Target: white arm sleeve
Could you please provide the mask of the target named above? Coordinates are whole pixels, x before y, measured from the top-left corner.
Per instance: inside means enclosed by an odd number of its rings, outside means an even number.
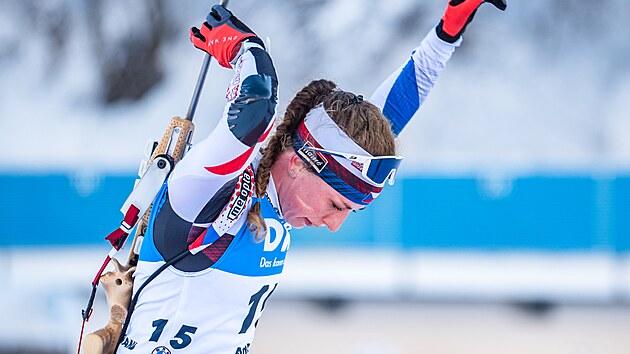
[[[453,52],[461,44],[461,38],[454,43],[447,43],[438,38],[433,27],[417,48],[412,53],[411,57],[397,70],[386,79],[371,96],[370,102],[379,107],[391,124],[393,132],[397,136],[411,119],[427,97],[439,75],[444,69]]]
[[[171,206],[178,216],[188,221],[194,221],[200,212],[221,188],[240,174],[253,160],[271,128],[277,100],[277,80],[271,59],[261,47],[251,49],[242,55],[235,66],[234,75],[227,94],[228,101],[220,121],[208,137],[194,146],[176,166],[168,182],[168,189]]]

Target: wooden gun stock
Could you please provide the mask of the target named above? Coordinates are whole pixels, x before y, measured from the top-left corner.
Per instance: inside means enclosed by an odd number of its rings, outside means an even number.
[[[190,146],[193,133],[194,133],[194,125],[192,121],[178,117],[171,118],[171,120],[164,134],[153,151],[149,163],[159,155],[168,154],[173,160],[174,165],[180,161]],[[145,236],[152,205],[145,213],[138,223],[136,230],[136,235],[131,246],[127,262],[128,267],[137,265],[140,244],[138,244],[138,240]]]
[[[84,349],[84,353],[114,353],[115,347],[127,314],[127,310],[130,302],[133,285],[133,280],[132,275],[136,268],[123,266],[115,259],[113,259],[115,270],[102,275],[100,281],[105,290],[110,311],[110,319],[105,327],[87,335],[85,339]]]
[[[150,206],[136,226],[136,231],[126,264],[122,266],[116,259],[112,259],[115,269],[102,275],[98,281],[102,284],[105,292],[110,313],[110,319],[105,327],[87,335],[83,348],[85,354],[113,354],[122,329],[123,324],[127,315],[133,287],[133,280],[132,276],[138,261],[138,257],[141,241],[147,230],[148,221],[152,206]],[[161,139],[153,150],[149,162],[153,161],[159,155],[169,155],[175,164],[180,161],[189,148],[194,130],[194,124],[189,120],[174,116]]]

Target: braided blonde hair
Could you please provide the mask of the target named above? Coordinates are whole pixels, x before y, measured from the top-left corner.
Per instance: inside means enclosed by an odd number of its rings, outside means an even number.
[[[357,100],[357,96],[349,92],[338,90],[336,84],[331,81],[321,79],[313,81],[299,91],[288,105],[283,119],[265,147],[260,150],[262,155],[257,170],[255,180],[256,195],[263,196],[266,192],[269,181],[271,168],[282,151],[293,149],[293,137],[300,123],[311,109],[322,102],[328,114],[344,132],[366,151],[375,156],[395,155],[396,151],[395,141],[389,122],[375,105],[368,102]],[[247,222],[250,228],[254,232],[256,241],[264,239],[267,231],[267,227],[261,215],[260,204],[256,202],[248,213]]]

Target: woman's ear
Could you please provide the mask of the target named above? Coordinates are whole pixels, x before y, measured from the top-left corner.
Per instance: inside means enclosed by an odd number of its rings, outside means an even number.
[[[289,158],[287,169],[287,173],[290,173],[290,171],[294,171],[294,174],[298,174],[300,173],[308,170],[308,168],[301,158],[294,152],[291,152]]]

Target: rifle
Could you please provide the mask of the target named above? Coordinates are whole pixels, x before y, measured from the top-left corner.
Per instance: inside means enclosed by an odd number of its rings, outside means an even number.
[[[85,336],[84,354],[112,354],[116,350],[119,338],[127,316],[133,287],[133,273],[137,264],[143,238],[146,233],[153,202],[173,168],[190,148],[194,129],[193,119],[211,61],[211,56],[206,54],[202,65],[185,119],[177,116],[172,118],[160,141],[153,143],[148,152],[148,160],[142,161],[134,188],[121,209],[124,216],[121,226],[106,237],[113,246],[92,282],[92,291],[86,307],[82,312],[83,322],[78,349],[79,354],[81,349],[81,341],[85,324],[90,318],[98,284],[103,284],[110,313],[110,319],[106,326]],[[135,233],[126,264],[122,265],[114,257],[122,248],[135,226]],[[110,261],[114,264],[115,270],[102,274]],[[221,0],[219,4],[226,8],[230,0]]]

